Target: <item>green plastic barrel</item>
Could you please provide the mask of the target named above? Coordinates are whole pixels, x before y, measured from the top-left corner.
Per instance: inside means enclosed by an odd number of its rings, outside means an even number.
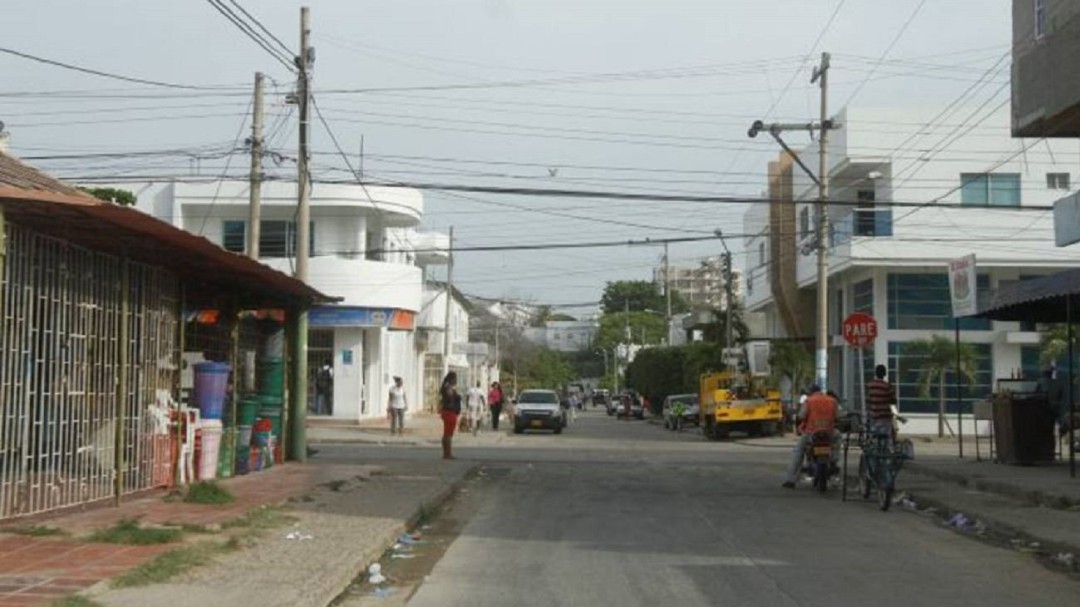
[[[259,397],[255,396],[248,396],[241,399],[239,405],[239,417],[237,425],[242,426],[252,426],[262,403]]]
[[[273,396],[281,397],[284,393],[284,360],[263,360],[257,363],[258,383],[258,390],[260,395]]]

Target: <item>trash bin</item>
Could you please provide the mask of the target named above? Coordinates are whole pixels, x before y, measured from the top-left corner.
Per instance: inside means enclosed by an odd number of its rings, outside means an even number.
[[[998,462],[1019,465],[1032,465],[1037,463],[1052,462],[1055,458],[1054,435],[1054,417],[1044,393],[1004,393],[994,396],[994,431]]]

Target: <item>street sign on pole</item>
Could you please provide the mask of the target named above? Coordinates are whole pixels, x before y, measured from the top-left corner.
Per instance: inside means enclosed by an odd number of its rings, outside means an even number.
[[[957,318],[974,315],[978,312],[977,305],[977,291],[976,262],[974,253],[949,262],[949,282],[953,316]]]
[[[871,315],[861,312],[857,312],[848,316],[843,322],[842,326],[843,336],[846,342],[852,346],[858,348],[862,348],[871,345],[877,337],[878,333],[877,322]]]

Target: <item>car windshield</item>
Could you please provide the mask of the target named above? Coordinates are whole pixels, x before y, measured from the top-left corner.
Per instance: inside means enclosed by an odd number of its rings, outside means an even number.
[[[518,400],[519,403],[528,404],[558,404],[558,400],[557,396],[554,392],[542,391],[525,391],[527,392],[522,392]]]

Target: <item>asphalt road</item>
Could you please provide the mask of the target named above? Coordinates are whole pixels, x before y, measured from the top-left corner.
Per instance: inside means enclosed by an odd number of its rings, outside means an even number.
[[[459,441],[458,457],[485,463],[485,482],[472,484],[461,505],[475,513],[409,603],[413,607],[572,605],[876,606],[949,605],[1008,606],[1075,605],[1080,595],[1080,583],[1047,570],[1026,556],[962,538],[929,519],[900,511],[880,512],[872,502],[841,503],[837,494],[822,497],[804,486],[794,491],[779,487],[789,450],[750,442],[708,443],[691,430],[679,435],[643,421],[618,421],[590,410],[563,435],[537,434],[466,437]],[[407,458],[436,456],[432,448],[330,447],[324,457]]]

